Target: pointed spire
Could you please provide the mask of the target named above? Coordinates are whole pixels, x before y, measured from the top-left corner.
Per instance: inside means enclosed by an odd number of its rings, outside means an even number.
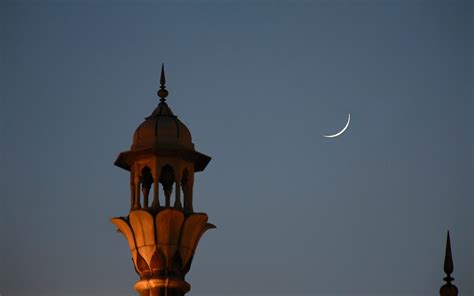
[[[166,85],[165,87],[166,81],[164,69],[164,64],[162,63],[160,79],[160,88],[157,93],[157,94],[160,98],[160,102],[164,102],[167,100],[165,99],[168,95],[168,91],[166,89]]]
[[[445,251],[444,270],[444,271],[448,276],[445,280],[449,282],[453,280],[450,276],[450,275],[453,271],[453,262],[451,250],[451,246],[449,230],[448,229],[447,236],[446,247]]]
[[[451,249],[450,235],[448,229],[447,237],[445,253],[444,266],[444,272],[448,275],[442,280],[446,281],[446,284],[441,287],[440,291],[440,295],[443,296],[457,296],[458,294],[458,290],[456,286],[451,284],[451,282],[455,279],[451,277],[451,273],[452,273],[454,268]]]
[[[163,88],[166,82],[164,70],[164,63],[162,63],[161,72],[160,79],[160,83]]]

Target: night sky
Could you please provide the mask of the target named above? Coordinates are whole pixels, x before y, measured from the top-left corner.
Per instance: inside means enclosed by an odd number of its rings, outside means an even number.
[[[134,130],[156,106],[161,62],[165,63],[170,108],[190,129],[197,150],[213,157],[206,170],[195,175],[194,210],[206,212],[217,228],[204,234],[187,279],[192,285],[191,295],[437,295],[445,275],[442,270],[446,232],[451,231],[455,283],[463,296],[474,294],[473,103],[474,1],[199,1],[202,3],[149,1],[6,1],[0,3],[1,92],[0,139],[0,292],[2,296],[134,296],[133,285],[137,280],[127,243],[108,219],[129,214],[129,173],[112,165],[119,152],[130,149]],[[350,112],[353,122],[342,136],[330,140],[321,136],[342,129]]]

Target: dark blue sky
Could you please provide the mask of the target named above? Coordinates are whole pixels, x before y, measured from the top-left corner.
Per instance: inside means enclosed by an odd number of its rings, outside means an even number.
[[[456,282],[463,296],[474,293],[473,194],[473,1],[378,1],[214,1],[192,2],[65,1],[3,1],[0,5],[1,82],[0,201],[0,294],[7,296],[131,295],[136,279],[127,244],[108,219],[127,214],[129,202],[128,173],[112,165],[118,153],[129,148],[134,130],[155,107],[160,65],[165,62],[170,95],[168,101],[175,114],[190,128],[197,149],[213,157],[207,169],[195,176],[195,210],[207,212],[217,229],[207,233],[201,242],[188,279],[192,286],[191,295],[308,294],[436,295],[444,275],[442,271],[446,230],[451,229]],[[353,120],[346,133],[333,140],[320,136],[342,128],[350,111]]]

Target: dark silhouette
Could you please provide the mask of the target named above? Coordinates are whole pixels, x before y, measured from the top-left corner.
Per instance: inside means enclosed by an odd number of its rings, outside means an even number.
[[[446,285],[445,283],[440,289],[440,295],[443,296],[457,296],[458,294],[458,290],[456,286],[450,283],[455,279],[451,277],[451,273],[452,273],[454,268],[453,263],[451,248],[450,235],[448,230],[447,237],[445,254],[444,265],[444,272],[448,275],[442,280],[446,281]]]

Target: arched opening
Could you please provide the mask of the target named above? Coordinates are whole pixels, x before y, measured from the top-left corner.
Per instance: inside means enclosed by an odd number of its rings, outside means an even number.
[[[149,194],[151,186],[154,182],[152,174],[150,168],[146,165],[141,171],[140,179],[141,187],[143,198],[143,208],[148,208],[149,206],[149,201],[148,203],[149,198]]]
[[[169,165],[165,165],[162,169],[160,174],[159,181],[162,184],[165,197],[165,205],[166,207],[170,207],[170,201],[173,185],[175,181],[175,176],[173,168]]]
[[[184,203],[184,207],[185,211],[190,212],[194,211],[193,210],[192,199],[192,189],[193,191],[192,185],[192,181],[191,176],[187,168],[183,171],[183,172],[181,180],[181,187],[183,192],[184,198],[183,197]]]

